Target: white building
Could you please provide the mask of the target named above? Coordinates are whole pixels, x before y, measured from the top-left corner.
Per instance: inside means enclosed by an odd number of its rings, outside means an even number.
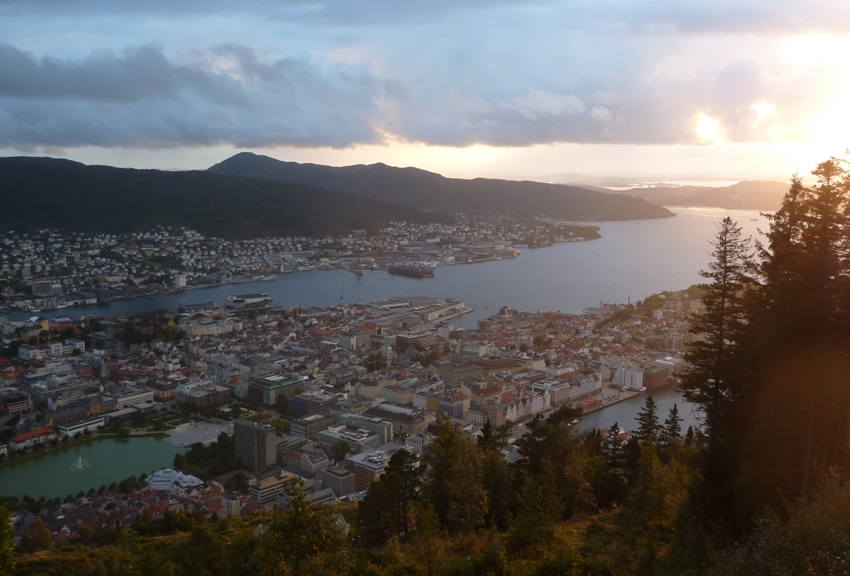
[[[146,478],[151,490],[182,493],[196,487],[202,486],[203,482],[201,479],[191,475],[187,475],[175,470],[166,468],[162,470],[155,472]]]

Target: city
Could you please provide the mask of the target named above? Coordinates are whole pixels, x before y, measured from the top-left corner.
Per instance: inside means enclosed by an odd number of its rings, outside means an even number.
[[[145,472],[118,491],[115,486],[91,486],[84,495],[26,494],[43,505],[38,515],[57,539],[73,538],[84,525],[94,530],[118,522],[131,526],[142,513],[157,518],[178,508],[190,513],[245,515],[261,507],[285,506],[283,485],[295,476],[303,477],[310,503],[355,501],[362,497],[394,452],[404,449],[419,456],[433,439],[436,420],[448,416],[462,431],[477,436],[485,426],[517,425],[566,405],[589,412],[630,397],[640,391],[674,384],[683,370],[682,348],[693,339],[688,326],[689,315],[702,310],[696,287],[688,291],[660,294],[633,305],[602,304],[578,316],[556,312],[527,313],[502,306],[475,327],[460,328],[462,317],[473,311],[460,302],[417,295],[361,304],[346,303],[321,309],[277,308],[263,295],[234,295],[238,308],[199,306],[178,312],[162,311],[139,317],[88,318],[67,322],[42,319],[5,325],[7,337],[20,336],[17,359],[0,359],[0,411],[0,457],[10,460],[102,435],[124,437],[159,433],[182,449],[228,443],[230,469],[210,471],[183,462],[179,469],[129,470],[116,481]],[[16,519],[20,537],[35,518],[29,505]],[[508,461],[520,457],[510,445],[504,452]],[[244,477],[243,490],[233,490],[235,476]]]

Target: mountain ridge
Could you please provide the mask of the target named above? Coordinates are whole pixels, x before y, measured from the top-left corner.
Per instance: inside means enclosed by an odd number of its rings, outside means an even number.
[[[301,184],[291,184],[197,171],[168,171],[85,165],[71,160],[40,157],[0,157],[0,200],[5,208],[0,213],[0,225],[9,228],[67,228],[87,231],[118,232],[140,231],[159,225],[186,226],[208,235],[230,238],[250,238],[279,235],[317,236],[340,233],[359,228],[376,231],[394,221],[406,221],[414,223],[449,222],[451,218],[438,214],[430,214],[405,206],[364,199],[353,195]]]
[[[482,178],[468,179],[450,178],[415,167],[398,168],[381,163],[366,165],[362,164],[340,167],[282,161],[248,152],[241,152],[209,168],[212,173],[267,179],[282,182],[307,184],[381,201],[398,203],[423,210],[484,215],[507,214],[519,217],[547,216],[578,221],[599,221],[661,218],[674,216],[669,210],[641,199],[621,194],[604,194],[579,187],[528,181],[516,181]]]

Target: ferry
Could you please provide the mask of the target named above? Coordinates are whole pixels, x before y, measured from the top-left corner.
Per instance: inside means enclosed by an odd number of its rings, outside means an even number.
[[[394,275],[401,275],[416,278],[433,278],[434,274],[433,269],[427,268],[419,268],[407,266],[387,266],[387,272]]]

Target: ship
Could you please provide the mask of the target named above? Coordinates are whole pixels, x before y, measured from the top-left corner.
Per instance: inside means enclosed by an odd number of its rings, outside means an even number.
[[[416,278],[433,278],[434,276],[433,270],[428,268],[420,268],[405,266],[388,266],[387,269],[388,273],[396,275],[401,275]]]

